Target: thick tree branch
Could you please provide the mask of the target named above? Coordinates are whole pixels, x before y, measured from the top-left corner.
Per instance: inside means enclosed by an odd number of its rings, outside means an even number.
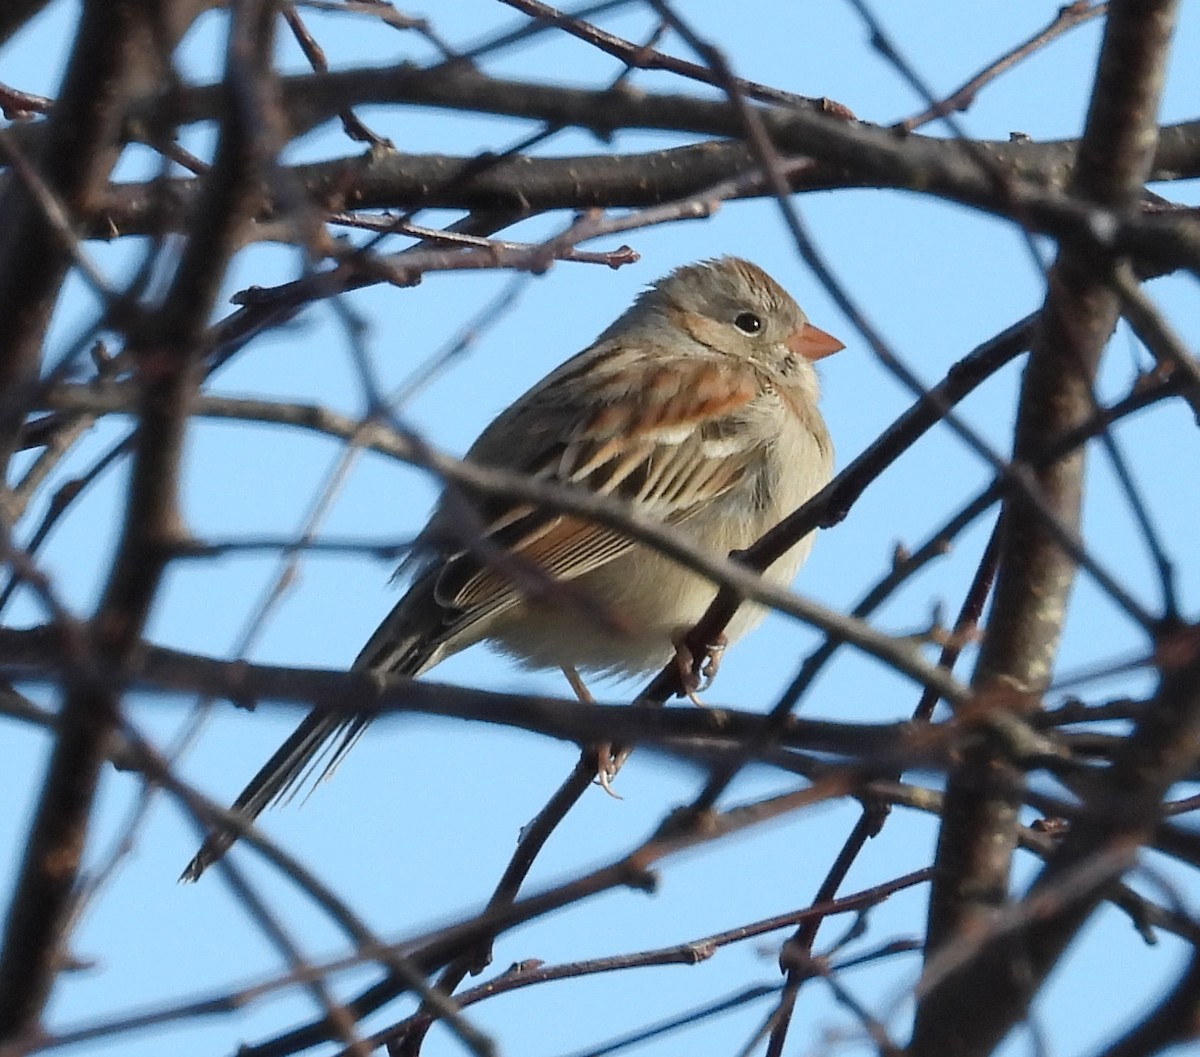
[[[489,161],[459,156],[377,153],[293,167],[286,174],[316,208],[339,213],[345,210],[448,208],[533,212],[603,208],[641,208],[697,198],[719,201],[768,194],[749,150],[742,144],[720,141],[641,154],[541,158],[515,157]],[[1152,266],[1159,273],[1183,267],[1200,275],[1200,228],[1191,217],[1156,213],[1122,216],[1073,199],[1043,181],[1056,175],[1035,168],[1026,180],[1019,163],[998,172],[1006,176],[1003,189],[968,159],[955,156],[953,140],[915,148],[882,133],[868,145],[843,144],[855,157],[834,159],[815,156],[788,167],[788,184],[793,191],[872,187],[927,194],[1018,221],[1028,231],[1089,242],[1097,254],[1121,253]],[[89,234],[101,238],[183,230],[190,224],[199,183],[189,177],[150,184],[116,184],[90,220]],[[247,238],[279,238],[283,233],[265,198],[259,201],[258,225]],[[715,197],[712,190],[733,181],[740,184]]]
[[[650,743],[692,738],[733,745],[761,729],[764,717],[725,709],[636,710],[623,705],[582,705],[578,701],[485,691],[396,676],[381,677],[367,673],[239,663],[145,645],[137,664],[108,672],[105,685],[227,700],[243,707],[272,702],[301,705],[344,716],[413,713],[498,723],[582,744],[618,737],[644,738]],[[939,738],[902,723],[873,725],[832,723],[794,718],[781,730],[778,745],[845,755],[858,760],[899,752],[905,759],[929,762],[940,756]],[[0,630],[0,669],[13,678],[50,678],[62,664],[61,638],[51,627],[22,631]]]
[[[591,131],[604,140],[623,129],[651,129],[700,136],[739,139],[743,130],[737,107],[728,101],[674,93],[645,92],[621,85],[614,89],[596,90],[492,77],[468,66],[450,63],[428,69],[402,65],[281,78],[280,88],[292,135],[300,135],[335,117],[347,107],[369,104],[414,105],[527,119],[557,127],[572,126]],[[931,155],[962,160],[978,170],[980,157],[996,170],[1063,190],[1079,143],[1073,140],[1040,143],[1017,140],[959,142],[903,132],[848,118],[846,114],[813,108],[789,106],[758,108],[775,148],[786,154],[844,155],[889,143],[902,145],[919,164]],[[1155,179],[1188,179],[1200,174],[1200,125],[1191,121],[1163,131],[1153,169]],[[218,113],[219,85],[183,89],[170,99],[169,119],[180,125],[213,119]],[[152,124],[165,118],[154,102],[137,119]],[[22,136],[37,136],[36,124],[20,130]]]
[[[1082,494],[1083,448],[1051,463],[1039,463],[1039,456],[1094,411],[1092,384],[1100,357],[1117,317],[1119,301],[1109,281],[1113,263],[1074,243],[1065,243],[1049,276],[1047,297],[1022,384],[1014,456],[1061,524],[1078,527]],[[1029,502],[1014,492],[1006,503],[1000,566],[994,602],[973,682],[983,707],[1022,714],[1036,709],[1050,680],[1074,574],[1074,561]],[[1139,4],[1126,0],[1111,5],[1092,101],[1071,188],[1074,196],[1116,213],[1133,212],[1151,164],[1157,128],[1155,121],[1174,9],[1170,0]],[[984,929],[1006,899],[1023,781],[1019,767],[987,746],[969,751],[950,775],[930,907],[927,968],[963,939]],[[990,1052],[1026,1008],[1046,972],[1095,902],[1076,901],[1083,913],[1058,916],[1056,927],[1041,922],[1033,935],[1057,937],[1053,944],[1038,940],[1043,955],[1032,965],[1022,948],[1033,936],[1012,931],[985,947],[968,966],[933,980],[918,1006],[912,1049],[915,1057],[956,1057]]]
[[[119,124],[129,103],[153,84],[155,71],[161,69],[160,39],[167,34],[158,5],[138,0],[87,3],[64,83],[46,128],[37,160],[42,187],[56,199],[64,215],[76,223],[93,211],[120,152]],[[7,180],[0,201],[0,318],[5,322],[0,334],[0,466],[6,465],[16,431],[24,415],[38,369],[43,334],[71,259],[71,251],[36,191],[20,179]]]
[[[262,180],[263,150],[274,140],[266,132],[261,83],[267,64],[273,8],[261,3],[257,33],[248,30],[249,10],[234,22],[229,52],[228,113],[205,196],[204,217],[187,246],[160,309],[148,315],[128,345],[139,383],[139,421],[125,523],[110,575],[91,627],[93,656],[70,656],[64,680],[65,691],[57,736],[6,922],[0,961],[0,1041],[10,1041],[34,1026],[63,962],[63,948],[97,780],[116,722],[122,686],[101,671],[120,672],[134,655],[163,571],[185,535],[178,507],[178,470],[191,399],[200,380],[206,328],[228,260],[240,240],[239,229],[249,220],[250,190]],[[156,18],[157,4],[126,11],[129,24],[119,23],[127,36],[144,42]],[[145,57],[126,55],[130,40],[110,40],[115,56],[140,63]],[[113,18],[111,4],[93,4],[91,17],[101,21]],[[53,263],[46,259],[43,279]],[[27,328],[24,341],[36,336]],[[8,259],[19,265],[20,253]]]
[[[1074,142],[961,142],[910,135],[798,108],[758,110],[774,147],[783,155],[810,159],[789,174],[794,191],[846,187],[887,187],[927,193],[1018,220],[1031,229],[1062,237],[1072,233],[1172,267],[1200,265],[1200,235],[1194,224],[1158,223],[1150,230],[1111,230],[1115,217],[1064,198],[1078,144]],[[296,167],[291,173],[314,203],[326,209],[449,207],[473,209],[517,206],[532,211],[651,205],[687,197],[754,168],[752,154],[738,143],[716,141],[642,155],[605,155],[568,158],[422,156],[375,150],[363,156]],[[334,116],[349,106],[366,102],[437,106],[591,128],[605,135],[619,128],[650,128],[735,139],[742,133],[736,110],[729,102],[626,90],[592,91],[491,78],[463,65],[450,64],[430,69],[403,67],[295,77],[284,81],[285,105],[295,134]],[[91,220],[96,237],[179,229],[192,211],[196,180],[177,180],[115,186]],[[1200,174],[1200,122],[1164,128],[1149,179],[1183,179]],[[183,123],[210,118],[216,113],[217,85],[184,90],[172,97],[169,119]],[[166,117],[154,110],[138,118],[131,127],[154,127]],[[272,215],[265,197],[257,210],[264,220]],[[37,125],[14,131],[35,138]]]

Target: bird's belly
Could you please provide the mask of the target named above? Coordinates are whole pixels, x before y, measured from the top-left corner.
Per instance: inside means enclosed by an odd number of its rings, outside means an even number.
[[[690,572],[668,558],[644,548],[638,548],[569,583],[569,600],[559,597],[552,601],[528,599],[509,610],[490,628],[488,636],[495,645],[527,667],[542,668],[573,666],[581,672],[628,676],[646,675],[661,669],[674,653],[674,637],[697,622],[717,594],[717,587],[705,577]],[[731,530],[729,520],[718,522],[710,532],[701,524],[689,533],[719,557],[751,544],[762,532],[761,523]],[[767,571],[767,579],[787,586],[812,545],[810,536]],[[730,642],[759,623],[767,612],[760,605],[743,604],[724,634]]]

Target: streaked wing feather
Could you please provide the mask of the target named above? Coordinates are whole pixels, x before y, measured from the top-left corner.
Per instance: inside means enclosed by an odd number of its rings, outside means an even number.
[[[627,539],[618,533],[575,518],[554,518],[540,523],[531,541],[519,540],[512,552],[518,559],[529,563],[543,575],[562,580],[572,579],[602,565],[630,547]],[[464,554],[462,561],[468,578],[456,587],[450,600],[454,606],[474,615],[482,611],[491,612],[519,597],[519,593],[503,570],[490,565],[479,565],[466,569]]]
[[[571,438],[552,447],[530,450],[519,466],[534,477],[577,485],[589,492],[620,497],[672,524],[686,520],[696,509],[735,486],[753,464],[758,442],[748,435],[742,415],[761,390],[751,369],[726,362],[676,360],[659,364],[638,390],[618,389],[615,381],[583,374],[593,388],[576,392],[544,392],[535,415],[543,423],[548,409],[556,409],[562,426],[551,435]],[[572,580],[610,561],[634,546],[631,540],[612,529],[523,503],[485,504],[487,551],[498,549],[558,580]],[[514,604],[521,594],[510,578],[473,549],[449,557],[438,581],[438,600],[461,611],[464,624]],[[489,429],[469,457],[489,462]],[[494,453],[507,467],[513,468],[513,451]],[[608,401],[597,411],[596,384]],[[511,420],[504,429],[508,439],[515,434]],[[515,435],[523,435],[518,420]]]

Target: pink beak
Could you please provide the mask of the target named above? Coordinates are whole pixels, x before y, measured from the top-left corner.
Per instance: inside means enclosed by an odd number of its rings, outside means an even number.
[[[831,335],[810,323],[806,323],[795,331],[785,342],[789,350],[811,361],[816,361],[834,353],[845,347],[843,343]]]

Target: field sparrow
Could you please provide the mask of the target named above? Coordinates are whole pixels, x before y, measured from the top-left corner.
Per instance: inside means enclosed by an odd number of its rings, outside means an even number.
[[[722,555],[747,546],[827,483],[832,467],[832,446],[817,407],[818,385],[812,362],[843,348],[839,341],[810,324],[793,299],[759,267],[738,258],[726,257],[679,268],[647,289],[593,344],[548,375],[497,417],[471,447],[466,459],[623,498]],[[473,503],[487,546],[472,545],[473,528],[462,524],[462,506],[444,498],[423,533],[413,584],[363,648],[354,667],[416,677],[467,646],[486,640],[530,668],[561,667],[579,691],[578,671],[635,677],[657,671],[671,658],[679,635],[697,621],[716,594],[711,582],[611,529],[504,498],[474,496]],[[313,712],[260,770],[233,806],[248,819],[291,791],[334,738],[327,775],[369,722]],[[193,880],[233,842],[231,834],[212,835],[183,874]],[[775,582],[789,583],[811,547],[809,536],[766,572]],[[762,607],[743,605],[725,632],[731,641],[762,619]],[[553,580],[570,582],[571,592],[546,590]],[[509,559],[503,566],[487,558],[499,548]],[[520,588],[506,574],[525,569]]]

